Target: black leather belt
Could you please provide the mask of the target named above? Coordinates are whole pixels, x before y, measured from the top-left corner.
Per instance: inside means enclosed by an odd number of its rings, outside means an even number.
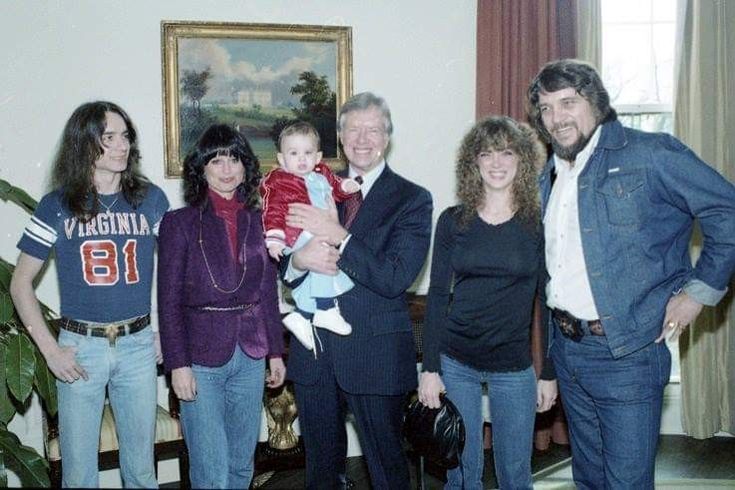
[[[596,336],[606,336],[603,327],[599,319],[595,320],[582,320],[577,318],[570,313],[563,310],[552,309],[552,315],[555,322],[558,326],[563,335],[578,343],[585,334]]]
[[[116,338],[135,333],[141,330],[150,324],[150,315],[148,314],[126,323],[90,324],[77,321],[64,317],[56,320],[59,327],[65,330],[82,335],[89,335],[95,337],[106,337],[110,343],[111,347],[115,345]]]

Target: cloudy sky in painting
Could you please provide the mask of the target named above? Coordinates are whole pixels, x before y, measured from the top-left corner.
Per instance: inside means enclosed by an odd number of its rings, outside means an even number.
[[[237,91],[251,89],[263,89],[272,91],[277,102],[289,99],[288,89],[297,82],[298,75],[304,71],[310,70],[322,75],[327,75],[330,86],[334,89],[336,69],[336,45],[330,42],[322,42],[262,40],[182,38],[179,42],[179,76],[186,70],[201,71],[209,67],[213,75],[209,82],[209,90],[203,101],[212,101],[225,102]]]

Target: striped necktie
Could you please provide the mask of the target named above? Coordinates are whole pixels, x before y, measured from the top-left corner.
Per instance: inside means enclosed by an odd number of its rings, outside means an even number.
[[[344,213],[344,227],[348,230],[351,226],[363,201],[362,192],[360,189],[359,191],[351,195],[344,203],[345,212]],[[360,175],[354,178],[361,186],[363,182],[363,178]]]

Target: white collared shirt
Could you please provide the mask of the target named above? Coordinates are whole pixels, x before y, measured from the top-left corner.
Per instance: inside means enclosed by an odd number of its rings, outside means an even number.
[[[599,318],[592,294],[583,253],[579,223],[578,196],[578,179],[595,149],[600,136],[601,126],[598,126],[586,147],[577,155],[573,166],[554,155],[554,162],[557,175],[551,193],[544,218],[545,252],[547,268],[551,278],[546,289],[548,306],[566,311],[578,318],[586,320],[594,320]]]
[[[376,181],[382,173],[386,165],[384,158],[378,165],[367,173],[362,176],[363,182],[361,185],[361,191],[363,199],[364,199]],[[348,176],[353,179],[359,175],[351,166],[349,169]]]

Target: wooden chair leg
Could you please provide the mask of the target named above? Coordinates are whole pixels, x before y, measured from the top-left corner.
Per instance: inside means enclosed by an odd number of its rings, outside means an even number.
[[[425,470],[424,463],[425,461],[423,456],[419,456],[416,467],[417,477],[417,490],[425,490],[424,472]]]
[[[184,449],[179,452],[179,461],[180,483],[180,489],[190,489],[191,485],[189,477],[189,465],[188,450]]]
[[[50,483],[52,488],[61,488],[62,475],[61,470],[61,461],[51,461],[49,467],[49,471]]]

